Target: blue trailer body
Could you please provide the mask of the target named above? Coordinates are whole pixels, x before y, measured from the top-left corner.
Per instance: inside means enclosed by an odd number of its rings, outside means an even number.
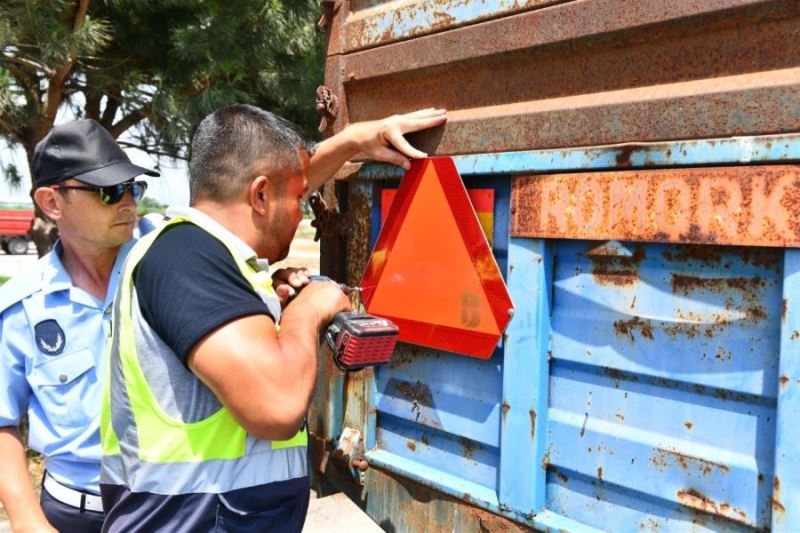
[[[420,102],[455,109],[453,122],[442,133],[419,137],[414,140],[432,153],[452,155],[467,188],[493,188],[495,191],[493,249],[514,303],[515,314],[491,360],[479,360],[410,345],[399,344],[391,364],[345,376],[324,359],[310,424],[316,440],[311,460],[319,490],[344,490],[387,531],[505,531],[530,528],[555,531],[799,531],[798,412],[800,314],[797,301],[800,261],[796,247],[745,245],[723,240],[583,239],[581,234],[538,238],[513,229],[512,212],[520,207],[511,196],[519,178],[581,172],[587,181],[605,171],[645,172],[657,178],[673,169],[709,169],[709,174],[737,178],[737,168],[751,173],[780,164],[800,177],[800,92],[792,78],[782,78],[792,96],[766,96],[762,109],[788,114],[785,122],[771,121],[773,128],[754,127],[747,116],[750,96],[737,92],[726,104],[688,103],[659,87],[642,109],[642,122],[662,114],[662,99],[672,107],[652,137],[624,123],[603,124],[591,113],[585,123],[549,124],[532,137],[527,122],[541,116],[542,100],[529,97],[530,108],[498,109],[511,103],[470,107],[442,86],[446,59],[467,70],[472,58],[493,57],[494,51],[453,52],[437,64],[435,57],[403,59],[402,69],[423,85],[431,94]],[[392,76],[373,63],[412,48],[424,35],[439,44],[452,29],[480,35],[482,26],[506,24],[503,19],[556,16],[552,12],[583,7],[587,16],[604,7],[616,13],[605,21],[607,35],[639,24],[618,14],[626,5],[658,28],[717,13],[721,18],[739,10],[757,20],[759,8],[796,11],[783,2],[408,2],[403,7],[380,2],[352,2],[339,7],[357,19],[333,22],[327,84],[335,88],[345,109],[332,123],[334,130],[355,119],[374,117],[387,107],[380,93]],[[348,214],[346,236],[323,241],[323,268],[336,278],[356,282],[380,229],[380,190],[396,187],[403,171],[383,164],[365,163],[342,175],[333,199]],[[623,116],[629,111],[616,95],[596,96],[597,105]],[[708,118],[678,124],[669,121],[685,103],[684,111]],[[547,102],[569,123],[570,104],[559,97]],[[745,32],[756,50],[768,50],[771,44]],[[519,44],[531,53],[558,40]],[[427,9],[448,14],[435,26]],[[794,197],[781,204],[792,213]],[[515,116],[516,129],[501,117]]]

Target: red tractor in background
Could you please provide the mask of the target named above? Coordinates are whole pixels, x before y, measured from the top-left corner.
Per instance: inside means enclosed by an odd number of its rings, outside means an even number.
[[[34,215],[34,209],[8,209],[0,208],[0,247],[5,253],[15,255],[21,255],[27,253],[29,242],[28,232]]]

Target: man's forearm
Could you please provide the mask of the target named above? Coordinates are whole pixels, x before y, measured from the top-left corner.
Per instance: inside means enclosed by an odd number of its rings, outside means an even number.
[[[410,164],[408,159],[426,157],[425,153],[411,146],[403,136],[406,133],[418,131],[439,125],[447,120],[446,110],[430,108],[400,115],[393,115],[384,119],[350,124],[340,132],[319,144],[315,153],[311,158],[308,174],[309,191],[316,190],[335,174],[346,161],[357,156],[401,166],[408,169]]]
[[[318,370],[317,361],[317,351],[319,336],[320,321],[298,312],[298,309],[290,309],[282,316],[281,328],[277,338],[283,353],[296,362],[287,370],[295,384],[296,398],[302,401],[306,406],[302,411],[306,410],[314,390]]]
[[[348,127],[339,133],[322,141],[317,147],[310,161],[308,175],[309,191],[313,191],[319,188],[333,176],[346,162],[357,154],[358,150],[353,135],[352,127]]]
[[[12,427],[2,427],[0,431],[0,483],[0,500],[5,508],[14,531],[31,531],[50,528],[32,486],[30,475],[27,466],[27,460],[24,446],[16,429]]]

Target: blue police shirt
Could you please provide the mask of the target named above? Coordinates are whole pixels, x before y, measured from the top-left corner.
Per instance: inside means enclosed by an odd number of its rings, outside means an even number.
[[[133,244],[133,240],[121,247],[115,262],[104,301],[100,301],[82,289],[72,286],[70,277],[59,258],[61,247],[60,240],[51,252],[40,259],[31,270],[15,277],[0,288],[0,427],[16,426],[27,407],[29,417],[29,447],[43,454],[47,471],[58,481],[74,488],[99,494],[99,476],[101,457],[99,424],[102,389],[101,380],[105,371],[105,345],[111,322],[112,303],[124,259]],[[152,227],[140,226],[136,234],[145,232]]]

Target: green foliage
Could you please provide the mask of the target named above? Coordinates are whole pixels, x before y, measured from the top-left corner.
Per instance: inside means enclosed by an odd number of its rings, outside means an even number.
[[[13,188],[17,188],[21,186],[22,180],[22,176],[17,167],[14,163],[8,163],[2,167],[2,171],[4,174],[8,182]]]
[[[314,107],[315,89],[323,80],[323,36],[313,28],[320,11],[318,0],[93,0],[2,0],[0,10],[0,135],[12,143],[21,143],[30,155],[36,142],[52,127],[57,111],[69,106],[75,116],[96,118],[116,137],[127,131],[128,143],[157,156],[186,158],[193,128],[205,115],[221,106],[236,102],[251,103],[276,112],[298,123],[305,132],[313,137],[318,119]]]
[[[137,205],[137,215],[142,216],[151,213],[164,213],[167,207],[166,205],[162,204],[155,200],[149,197],[145,197],[140,200]]]

